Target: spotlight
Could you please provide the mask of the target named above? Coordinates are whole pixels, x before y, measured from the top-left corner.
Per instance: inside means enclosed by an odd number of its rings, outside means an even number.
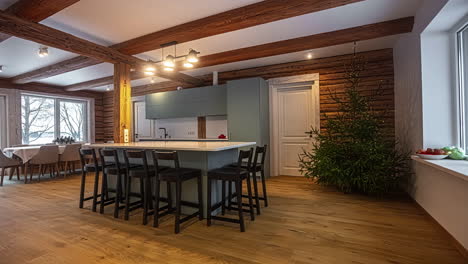
[[[48,47],[44,46],[41,46],[38,51],[38,53],[39,57],[44,58],[42,57],[47,57],[49,54]]]

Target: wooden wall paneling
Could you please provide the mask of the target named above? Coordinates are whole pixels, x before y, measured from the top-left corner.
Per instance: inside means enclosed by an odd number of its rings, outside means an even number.
[[[122,63],[118,63],[114,65],[114,78],[113,121],[113,138],[115,143],[124,143],[124,130],[128,130],[128,137],[129,143],[132,139],[132,130],[131,132],[132,126],[132,115],[131,117],[132,107],[131,94],[130,65]]]

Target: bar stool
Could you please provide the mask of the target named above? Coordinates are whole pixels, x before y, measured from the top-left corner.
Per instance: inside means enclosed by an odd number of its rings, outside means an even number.
[[[152,190],[151,179],[156,176],[156,170],[154,166],[149,166],[145,151],[124,151],[126,168],[129,168],[125,180],[125,189],[126,187],[125,196],[125,220],[129,220],[129,212],[141,207],[143,208],[143,225],[147,225],[147,220],[149,213],[149,208],[153,209],[152,198]],[[137,194],[131,193],[132,179],[139,178],[140,192]],[[140,197],[140,200],[133,202],[129,201],[131,197]],[[165,167],[160,167],[161,171],[165,169]]]
[[[105,166],[103,169],[103,182],[101,186],[101,196],[100,209],[100,213],[103,214],[104,212],[104,207],[108,205],[114,204],[114,218],[118,218],[119,214],[120,204],[123,200],[122,181],[122,177],[125,177],[127,173],[127,170],[124,165],[120,163],[118,155],[117,150],[104,149],[100,149],[101,164],[112,164],[112,166]],[[116,176],[116,188],[114,189],[108,187],[108,181],[107,177],[108,175]],[[109,192],[115,193],[115,197],[109,199]]]
[[[202,186],[201,169],[181,168],[179,163],[178,152],[161,152],[153,151],[153,158],[157,176],[155,179],[155,192],[154,215],[154,227],[159,227],[159,217],[163,216],[172,212],[172,201],[170,189],[172,183],[176,183],[175,232],[176,234],[180,232],[180,224],[187,221],[192,218],[198,216],[201,221],[203,218]],[[182,183],[195,178],[197,179],[198,197],[198,203],[193,203],[181,200],[182,192]],[[161,181],[166,181],[167,185],[167,205],[160,208],[159,203],[161,199],[160,194],[160,189]],[[182,205],[190,207],[198,208],[198,211],[181,219],[181,207]],[[173,168],[160,169],[162,168],[159,164],[159,160],[171,161],[175,164]],[[163,209],[165,212],[160,213]]]
[[[212,170],[208,172],[207,210],[207,225],[211,227],[211,221],[212,219],[235,223],[239,223],[241,232],[245,232],[245,225],[243,217],[243,212],[245,211],[250,213],[251,220],[255,220],[255,216],[253,208],[253,203],[250,179],[250,173],[248,169],[242,169],[243,160],[247,159],[246,166],[250,168],[252,161],[253,147],[249,151],[239,151],[239,155],[237,165],[237,167],[229,167],[229,166]],[[236,187],[236,192],[235,196],[238,200],[236,201],[239,218],[238,220],[225,217],[212,216],[212,212],[222,206],[222,214],[224,214],[226,201],[225,190],[225,184],[227,181],[229,185],[229,189],[231,189],[231,182],[234,182]],[[222,201],[213,206],[211,198],[212,181],[216,181],[217,180],[222,180]],[[247,180],[247,187],[249,203],[249,210],[243,209],[242,196],[242,184],[243,180]],[[228,199],[229,201],[234,197],[229,195]],[[232,207],[228,208],[232,210]]]
[[[102,170],[102,166],[103,165],[99,164],[95,149],[84,149],[80,148],[79,153],[82,169],[80,192],[79,208],[83,208],[84,202],[92,199],[92,211],[96,212],[97,203],[101,203],[97,201],[97,197],[100,197],[104,193],[98,194],[99,178],[99,174]],[[92,173],[95,172],[95,178],[93,191],[93,195],[88,197],[84,197],[86,181],[86,177],[87,173]]]
[[[257,214],[260,215],[260,204],[259,200],[264,200],[264,206],[268,208],[268,202],[266,185],[265,174],[265,161],[267,153],[267,144],[262,147],[258,146],[255,149],[255,153],[253,162],[250,170],[252,174],[253,178],[254,191],[256,203]],[[260,196],[258,192],[257,179],[257,174],[259,171],[261,175],[262,187],[262,196]],[[248,169],[247,165],[244,161],[241,166],[244,169]],[[233,196],[232,195],[232,191],[230,186],[229,189],[229,197]],[[238,164],[234,163],[227,166],[236,167]],[[242,197],[246,197],[245,195]],[[261,154],[261,159],[260,157]]]

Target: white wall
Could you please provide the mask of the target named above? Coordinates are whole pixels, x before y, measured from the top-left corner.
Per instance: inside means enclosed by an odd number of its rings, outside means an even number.
[[[455,108],[456,88],[453,77],[455,61],[448,28],[456,23],[468,10],[465,6],[468,2],[464,0],[425,0],[416,15],[413,33],[406,35],[400,39],[394,48],[395,88],[395,123],[396,135],[404,147],[414,151],[420,148],[445,146],[457,143],[457,136]],[[414,163],[414,176],[409,183],[408,190],[411,196],[459,242],[468,250],[468,236],[466,224],[468,220],[468,212],[466,205],[468,201],[468,182],[437,169],[423,164]]]

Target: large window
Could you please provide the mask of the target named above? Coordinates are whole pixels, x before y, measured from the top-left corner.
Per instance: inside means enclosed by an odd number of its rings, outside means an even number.
[[[88,133],[87,118],[87,101],[73,100],[32,95],[21,95],[22,117],[22,138],[23,144],[43,144],[50,143],[56,138],[62,136],[71,136],[77,141],[86,141]]]
[[[457,35],[457,45],[458,75],[459,96],[460,112],[460,143],[461,147],[468,151],[468,126],[467,128],[468,120],[468,23],[462,27],[458,30]]]

